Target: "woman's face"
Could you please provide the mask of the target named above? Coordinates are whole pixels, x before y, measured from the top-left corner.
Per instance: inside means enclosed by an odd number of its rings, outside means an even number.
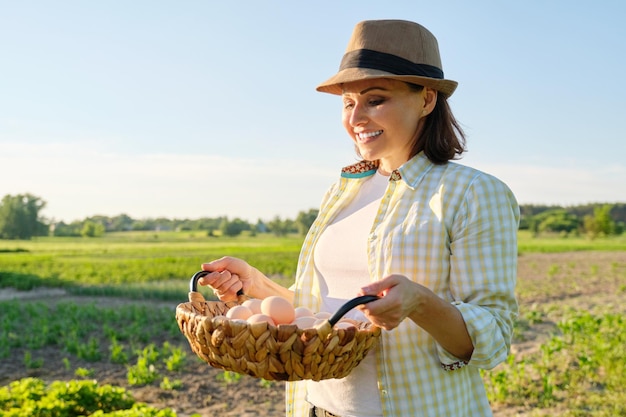
[[[427,87],[420,92],[413,91],[405,82],[389,79],[374,79],[351,82],[343,85],[343,103],[342,122],[349,135],[355,143],[361,156],[366,160],[380,160],[379,170],[387,174],[400,166],[408,160],[419,128],[419,121],[427,112]]]

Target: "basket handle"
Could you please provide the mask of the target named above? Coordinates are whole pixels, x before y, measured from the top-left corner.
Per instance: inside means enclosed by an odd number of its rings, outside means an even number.
[[[380,299],[380,297],[375,295],[364,295],[352,299],[347,302],[340,307],[337,312],[332,315],[328,320],[332,328],[346,313],[347,313],[354,308],[359,305],[364,304]]]
[[[197,292],[197,284],[199,279],[211,273],[211,271],[206,271],[202,270],[197,272],[192,276],[192,277],[190,281],[190,292]],[[237,292],[237,296],[245,295],[244,294],[243,289],[241,289]]]

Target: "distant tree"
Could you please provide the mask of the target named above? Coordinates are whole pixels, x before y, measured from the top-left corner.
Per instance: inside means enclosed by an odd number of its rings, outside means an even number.
[[[226,218],[224,218],[220,226],[220,230],[224,236],[236,236],[240,234],[245,230],[250,230],[251,226],[246,221],[236,218],[230,221]]]
[[[40,212],[47,203],[40,198],[27,193],[28,194],[8,195],[4,196],[0,205],[0,238],[7,239],[31,239],[33,236],[45,234],[47,228],[40,217]]]
[[[561,208],[544,211],[532,217],[529,221],[529,229],[535,234],[542,232],[556,232],[567,233],[576,231],[580,228],[581,223],[578,217]]]
[[[257,222],[254,227],[255,229],[258,233],[267,233],[269,230],[268,226],[266,225],[264,221],[259,218],[257,221]]]
[[[285,236],[289,232],[288,225],[287,221],[283,221],[279,216],[275,216],[273,220],[266,224],[268,228],[275,236]]]
[[[81,229],[82,227],[82,223],[78,221],[72,222],[71,224],[67,224],[61,221],[62,222],[54,223],[50,226],[50,235],[58,237],[67,237],[80,236]]]
[[[599,207],[595,207],[593,216],[591,215],[584,216],[584,230],[592,239],[601,235],[608,236],[616,233],[617,230],[616,225],[611,216],[611,212],[612,206],[607,204]]]
[[[138,220],[134,221],[132,226],[132,230],[139,231],[157,230],[156,229],[157,225],[155,221],[152,219],[141,219],[143,220]]]
[[[125,231],[132,230],[132,226],[134,221],[131,217],[125,214],[120,214],[110,219],[109,224],[109,231]]]
[[[295,222],[299,235],[306,235],[311,226],[318,215],[319,211],[318,209],[311,209],[306,212],[302,211],[299,212]]]
[[[104,235],[105,231],[105,227],[102,223],[94,222],[96,221],[86,220],[83,224],[81,231],[81,236],[86,237],[99,237]]]
[[[101,215],[96,215],[85,218],[84,222],[86,221],[90,221],[103,225],[105,229],[110,229],[111,222],[111,218],[107,216]]]

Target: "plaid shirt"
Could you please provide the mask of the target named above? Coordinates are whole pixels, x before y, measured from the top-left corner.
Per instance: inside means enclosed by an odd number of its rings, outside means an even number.
[[[492,414],[478,369],[490,369],[505,360],[509,352],[514,320],[518,311],[514,292],[516,281],[519,208],[514,196],[506,185],[497,179],[480,171],[451,162],[441,165],[432,164],[423,154],[419,154],[392,173],[368,240],[368,261],[371,280],[379,280],[391,274],[401,274],[429,289],[459,308],[475,347],[470,362],[464,362],[448,353],[426,332],[409,319],[392,331],[383,331],[377,354],[378,385],[384,416],[484,417]],[[319,214],[305,239],[299,259],[295,285],[295,303],[318,311],[320,306],[320,289],[313,262],[313,250],[321,231],[355,195],[363,182],[377,170],[376,164],[364,161],[343,169],[340,180],[330,188],[323,199]],[[288,416],[304,417],[309,415],[304,382],[287,383],[286,406]]]

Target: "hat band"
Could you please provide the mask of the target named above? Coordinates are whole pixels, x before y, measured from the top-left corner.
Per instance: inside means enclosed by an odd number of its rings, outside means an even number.
[[[426,64],[417,64],[395,55],[367,49],[360,49],[348,52],[343,56],[339,71],[349,68],[366,68],[385,71],[397,75],[405,75],[420,76],[439,79],[445,78],[443,72],[440,68]]]

